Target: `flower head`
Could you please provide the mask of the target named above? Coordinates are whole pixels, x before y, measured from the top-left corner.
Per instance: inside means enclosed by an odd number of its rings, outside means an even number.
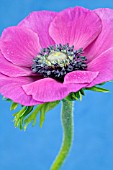
[[[0,66],[0,93],[6,97],[16,102],[26,106],[31,106],[36,105],[41,103],[50,102],[62,99],[68,95],[72,92],[76,92],[83,88],[87,87],[91,87],[96,85],[113,79],[113,38],[112,40],[113,32],[113,10],[109,9],[104,9],[90,10],[80,7],[76,7],[74,8],[70,8],[57,13],[49,11],[33,12],[16,26],[10,27],[4,30],[1,36],[0,43]]]

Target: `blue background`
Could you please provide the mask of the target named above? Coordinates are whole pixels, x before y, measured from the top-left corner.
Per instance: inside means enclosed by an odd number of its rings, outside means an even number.
[[[74,129],[75,127],[74,136],[74,140],[72,148],[70,153],[65,163],[60,170],[113,170],[113,83],[108,83],[104,86],[109,89],[110,93],[106,94],[90,92],[87,92],[86,96],[82,102],[76,102],[74,112]],[[39,119],[37,119],[37,125],[33,128],[29,127],[26,132],[15,129],[12,121],[13,119],[12,114],[9,110],[9,103],[2,101],[2,97],[0,95],[0,170],[26,170],[49,170],[49,168],[56,155],[59,150],[62,138],[62,129],[60,119],[60,104],[53,110],[47,113],[46,120],[42,129],[39,128]],[[68,7],[73,7],[77,5],[86,7],[92,9],[103,7],[113,8],[113,1],[102,0],[98,1],[94,0],[88,1],[90,0],[0,0],[0,32],[2,32],[4,28],[9,26],[16,25],[20,21],[32,11],[37,10],[52,10],[59,11]]]

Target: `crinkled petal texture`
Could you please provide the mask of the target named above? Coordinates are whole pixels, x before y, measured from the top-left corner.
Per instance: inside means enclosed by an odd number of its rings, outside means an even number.
[[[13,78],[5,76],[1,74],[0,75],[0,93],[7,98],[8,98],[12,100],[17,103],[19,103],[26,106],[35,105],[42,103],[42,102],[35,101],[32,97],[33,96],[27,95],[26,94],[22,88],[22,85],[28,84],[33,81],[31,78],[25,77],[27,78],[23,77]]]
[[[10,62],[6,59],[5,58],[0,51],[0,73],[1,73],[7,76],[12,77],[28,76],[33,75],[32,71],[30,71],[32,70],[26,67],[20,67],[16,65],[14,65],[14,64]]]
[[[45,78],[29,84],[27,85],[23,85],[22,87],[24,90],[28,95],[32,95],[33,99],[36,100],[40,101],[47,102],[58,100],[65,98],[70,92],[76,92],[82,88],[86,86],[96,78],[98,74],[97,72],[89,72],[86,74],[83,73],[84,77],[84,79],[81,78],[77,75],[82,75],[82,73],[78,71],[77,71],[73,73],[74,75],[75,76],[70,79],[72,80],[70,80],[68,75],[67,74],[65,81],[64,79],[64,83],[57,82],[57,81],[51,78]]]
[[[30,28],[30,29],[38,34],[41,46],[44,48],[54,44],[54,42],[52,38],[50,37],[49,32],[49,28],[50,24],[54,18],[57,14],[56,12],[48,11],[41,11],[39,12],[33,12],[21,22],[19,24],[20,26]]]
[[[64,99],[70,92],[76,92],[82,88],[91,87],[95,85],[103,82],[108,81],[113,79],[113,48],[109,48],[113,46],[112,36],[113,24],[112,20],[113,16],[113,10],[107,9],[100,9],[93,11],[84,8],[78,7],[70,8],[58,13],[48,11],[34,12],[32,13],[26,18],[16,27],[10,27],[4,30],[0,39],[0,93],[4,96],[11,99],[15,102],[19,103],[26,106],[36,105],[41,103]],[[50,45],[58,44],[60,43],[64,44],[68,43],[75,46],[75,49],[84,48],[87,55],[88,61],[88,66],[87,70],[81,71],[74,71],[67,74],[64,78],[64,82],[61,83],[51,78],[43,78],[38,75],[31,72],[31,67],[33,62],[33,58],[35,58],[42,47],[46,47]]]
[[[74,8],[70,8],[63,11],[57,14],[57,15],[50,25],[49,32],[51,36],[54,40],[56,44],[60,44],[58,43],[64,44],[69,43],[70,45],[74,45],[75,49],[84,48],[86,48],[89,44],[95,40],[101,31],[101,21],[97,14],[94,12],[84,8],[80,7],[76,7]]]
[[[102,53],[108,49],[112,47],[113,47],[113,10],[111,9],[105,8],[102,8],[94,10],[98,16],[99,16],[102,21],[102,30],[97,39],[89,46],[88,47],[85,51],[85,53],[88,59],[88,61],[90,61],[95,58],[99,56]]]
[[[96,79],[89,84],[89,87],[93,86],[97,84],[99,84],[103,82],[107,82],[108,81],[113,80],[113,48],[111,48],[107,50],[96,58],[91,62],[88,65],[88,69],[92,71],[98,71],[99,73]]]
[[[38,35],[36,33],[31,30],[27,28],[17,27],[10,27],[6,29],[5,29],[2,34],[0,44],[0,48],[2,53],[6,59],[16,65],[21,66],[28,67],[32,68],[31,67],[33,61],[33,58],[37,55],[40,50],[41,47],[40,47]]]

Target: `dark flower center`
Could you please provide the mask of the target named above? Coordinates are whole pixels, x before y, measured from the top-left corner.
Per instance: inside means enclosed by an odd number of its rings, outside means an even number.
[[[74,47],[74,46],[69,47],[69,44],[64,45],[60,44],[55,46],[50,46],[47,48],[43,48],[39,54],[34,58],[33,62],[34,62],[32,66],[32,70],[33,72],[41,75],[44,77],[50,77],[56,79],[60,81],[63,81],[65,75],[70,72],[78,70],[84,70],[88,67],[87,66],[86,62],[87,60],[85,56],[83,56],[83,50],[81,47],[79,50],[75,50]]]

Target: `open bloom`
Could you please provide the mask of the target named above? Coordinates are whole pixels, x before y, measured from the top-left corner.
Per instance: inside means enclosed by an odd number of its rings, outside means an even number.
[[[76,7],[74,8],[70,8],[57,13],[55,12],[47,11],[33,12],[16,26],[10,27],[4,30],[1,36],[0,41],[0,93],[6,97],[11,99],[15,102],[28,106],[46,102],[49,102],[62,99],[67,96],[71,92],[76,92],[82,88],[87,87],[91,87],[97,84],[108,81],[113,79],[113,9],[97,9],[92,11],[81,7]],[[81,49],[82,47],[83,51]]]

